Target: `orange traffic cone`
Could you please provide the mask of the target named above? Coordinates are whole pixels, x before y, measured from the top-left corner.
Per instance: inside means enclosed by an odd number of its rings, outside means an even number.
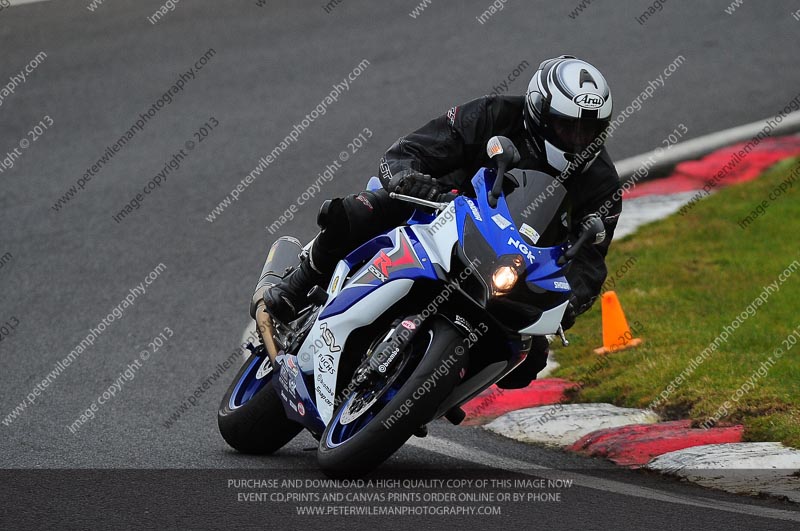
[[[608,291],[602,295],[601,306],[602,314],[603,346],[593,350],[597,354],[608,354],[616,351],[634,347],[641,344],[642,340],[638,338],[634,338],[632,334],[617,296],[614,291]]]

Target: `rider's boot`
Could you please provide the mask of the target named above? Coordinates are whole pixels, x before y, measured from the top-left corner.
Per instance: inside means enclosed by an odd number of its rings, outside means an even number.
[[[308,305],[308,292],[316,285],[321,285],[326,281],[328,276],[317,270],[313,265],[310,254],[302,259],[300,265],[278,283],[265,290],[263,297],[268,311],[274,318],[283,323],[289,323],[297,317],[298,312]]]
[[[496,383],[497,387],[507,390],[523,388],[527,387],[531,382],[537,378],[537,374],[546,367],[549,350],[549,343],[545,336],[533,336],[530,350],[525,360],[509,374],[504,377]]]
[[[267,312],[277,320],[285,324],[294,320],[300,310],[308,305],[308,293],[315,285],[326,286],[332,275],[338,260],[344,256],[351,246],[346,239],[350,231],[348,217],[340,198],[324,202],[318,214],[317,223],[322,230],[314,240],[308,253],[301,261],[300,265],[278,282],[271,285],[263,292],[254,294],[254,305],[265,304]],[[255,306],[251,306],[251,313],[257,320],[264,315],[252,310]]]

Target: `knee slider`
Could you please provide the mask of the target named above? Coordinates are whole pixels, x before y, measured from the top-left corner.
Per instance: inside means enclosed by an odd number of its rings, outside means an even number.
[[[317,217],[317,224],[320,229],[324,229],[328,226],[330,209],[331,209],[332,200],[328,199],[329,200],[324,201],[319,210]]]
[[[343,199],[339,198],[330,200],[326,200],[321,207],[317,217],[317,223],[320,228],[322,233],[327,233],[341,236],[349,232],[350,225],[346,208]]]

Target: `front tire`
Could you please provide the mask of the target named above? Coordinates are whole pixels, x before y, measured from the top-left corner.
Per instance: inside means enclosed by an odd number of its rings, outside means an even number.
[[[287,418],[283,405],[276,389],[278,374],[269,364],[269,359],[262,345],[255,354],[248,359],[239,371],[222,400],[218,412],[218,425],[221,435],[230,446],[240,452],[250,454],[271,454],[286,445],[303,429],[301,425]],[[260,373],[262,378],[256,378]]]
[[[386,460],[404,444],[419,427],[431,421],[439,406],[459,381],[461,372],[467,361],[464,347],[459,347],[462,337],[452,324],[442,318],[434,318],[428,329],[420,332],[417,336],[429,336],[429,342],[416,367],[404,382],[399,382],[399,388],[387,403],[374,405],[363,416],[369,415],[364,426],[347,426],[359,423],[359,418],[346,423],[341,422],[343,413],[357,395],[358,390],[351,394],[334,412],[333,417],[321,437],[317,455],[319,466],[326,475],[333,478],[357,477],[367,474]],[[406,412],[400,415],[401,405]],[[440,376],[433,379],[434,372]]]

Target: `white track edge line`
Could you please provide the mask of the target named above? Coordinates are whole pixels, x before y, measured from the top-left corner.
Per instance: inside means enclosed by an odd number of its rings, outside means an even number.
[[[455,442],[439,437],[429,436],[422,439],[410,439],[406,445],[480,465],[533,476],[551,475],[558,479],[573,479],[575,484],[583,487],[622,495],[734,513],[780,520],[800,522],[800,512],[715,500],[699,497],[687,497],[647,487],[570,472],[566,472],[512,458],[498,456],[476,448],[469,448]]]

